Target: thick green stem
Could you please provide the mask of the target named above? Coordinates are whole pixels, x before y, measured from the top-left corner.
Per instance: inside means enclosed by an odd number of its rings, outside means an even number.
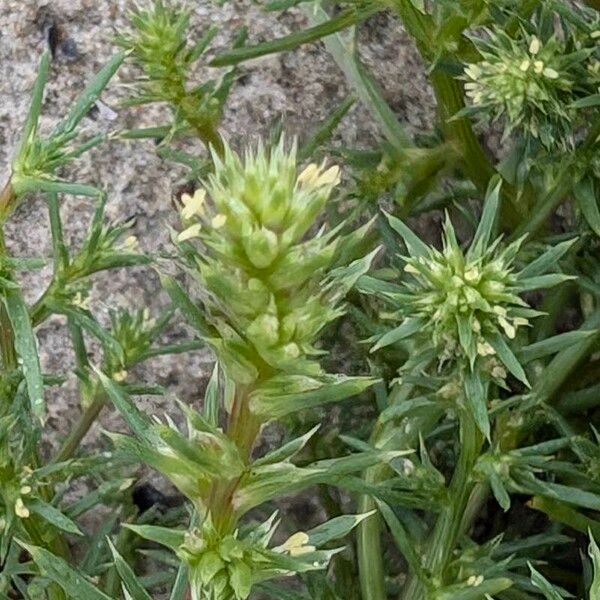
[[[453,145],[460,162],[460,167],[465,176],[472,181],[480,193],[485,193],[491,178],[497,173],[474,132],[470,119],[466,117],[456,118],[456,115],[465,107],[462,86],[455,78],[434,67],[430,80],[436,97],[438,114],[447,142]],[[411,0],[389,0],[393,8],[398,14],[407,30],[414,39],[421,54],[426,62],[431,62],[436,55],[438,41],[435,36],[436,25],[430,15],[424,14],[417,10]],[[522,210],[516,200],[515,191],[505,184],[502,190],[504,217],[508,225],[514,227],[520,220]],[[526,206],[528,200],[520,202]]]
[[[381,532],[382,522],[380,517],[377,515],[369,519],[364,520],[357,528],[357,559],[363,600],[387,600],[384,563],[381,545]],[[379,420],[375,426],[371,436],[371,445],[389,450],[404,450],[414,448],[418,438],[419,434],[425,436],[439,419],[440,413],[432,412],[426,416],[413,417],[399,433],[395,423],[390,422],[382,426]],[[366,470],[364,477],[366,482],[370,484],[376,484],[390,477],[391,470],[384,465],[379,465]],[[398,404],[408,399],[415,388],[411,384],[395,387],[390,404]],[[377,507],[370,496],[365,495],[360,498],[359,502],[360,512],[367,512]],[[382,447],[379,441],[381,440],[388,440]],[[390,436],[392,431],[399,435]]]
[[[381,519],[379,515],[374,516],[362,522],[357,532],[357,556],[359,571],[362,600],[387,600],[385,585],[385,573],[380,539],[381,533]],[[376,502],[369,496],[363,495],[359,501],[359,512],[364,513],[376,509]],[[382,479],[383,467],[377,467],[366,472],[365,479],[367,483],[375,483]]]
[[[424,568],[430,572],[434,583],[441,586],[445,584],[445,572],[452,554],[455,548],[463,526],[463,514],[466,508],[474,486],[471,476],[473,468],[481,450],[483,438],[471,414],[467,411],[462,411],[459,416],[460,426],[460,452],[459,459],[448,490],[448,505],[439,515],[425,550]],[[421,583],[413,574],[406,588],[403,596],[404,600],[422,600],[426,591],[422,587]]]
[[[227,436],[236,444],[243,459],[249,463],[251,458],[251,453],[261,428],[261,422],[249,409],[248,400],[249,390],[243,389],[237,392],[233,404],[227,428]],[[218,481],[214,484],[207,501],[207,509],[211,515],[214,527],[223,534],[231,533],[235,529],[240,515],[236,514],[232,502],[233,496],[239,482],[236,478],[232,480]]]

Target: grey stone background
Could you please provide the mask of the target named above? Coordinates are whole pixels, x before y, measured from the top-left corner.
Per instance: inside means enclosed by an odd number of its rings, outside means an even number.
[[[111,56],[113,31],[126,27],[127,4],[126,0],[0,0],[0,175],[3,184],[9,176],[11,160],[27,110],[40,54],[48,48],[48,32],[51,27],[57,47],[43,107],[42,130],[53,125],[96,70]],[[276,118],[283,116],[286,132],[303,136],[346,98],[348,89],[342,75],[321,44],[310,44],[296,51],[258,60],[241,67],[243,76],[234,87],[223,121],[224,136],[237,148],[266,134]],[[115,221],[137,216],[134,232],[144,251],[153,252],[169,246],[168,224],[174,222],[171,200],[183,180],[183,172],[157,158],[152,143],[113,141],[81,158],[67,175],[70,179],[105,187],[109,193],[107,217]],[[360,28],[361,55],[383,87],[386,99],[412,132],[430,130],[433,122],[433,101],[422,64],[407,37],[392,16],[379,15]],[[212,23],[221,28],[209,55],[226,47],[243,24],[249,27],[250,43],[272,39],[307,25],[300,11],[291,10],[282,15],[263,13],[255,2],[230,2],[221,6],[203,0],[187,3],[193,7],[193,37]],[[168,303],[151,269],[129,269],[97,276],[91,305],[99,319],[106,322],[110,306],[148,306],[158,315]],[[139,377],[164,385],[189,403],[199,400],[213,359],[206,351],[188,355],[162,358],[140,369]],[[51,249],[45,205],[40,198],[30,198],[15,212],[6,230],[10,252],[17,256],[50,256]],[[164,114],[160,107],[121,109],[118,101],[126,95],[122,82],[132,71],[125,66],[102,99],[115,113],[103,111],[84,123],[85,133],[161,124]],[[55,448],[77,418],[79,407],[74,380],[47,392],[49,409],[47,451]],[[53,317],[37,331],[45,372],[64,372],[72,362],[72,354],[62,317]],[[355,106],[338,131],[337,143],[367,148],[378,134],[364,107]],[[63,199],[62,213],[69,242],[75,245],[82,240],[92,212],[90,199],[69,197]],[[21,275],[26,297],[32,302],[44,290],[51,272],[50,267]],[[160,413],[170,408],[170,398],[141,400],[149,412]],[[106,408],[100,423],[109,430],[121,427],[118,418]],[[99,432],[97,425],[86,439],[86,444],[98,444]],[[173,340],[185,334],[181,325],[172,332]],[[198,81],[208,70],[198,70]]]

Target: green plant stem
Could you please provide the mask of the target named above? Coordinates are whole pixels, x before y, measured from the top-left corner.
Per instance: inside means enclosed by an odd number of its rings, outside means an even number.
[[[466,117],[455,118],[465,105],[462,85],[450,75],[434,67],[430,79],[436,99],[439,119],[447,141],[454,146],[463,173],[477,188],[480,193],[485,193],[491,178],[495,175],[496,171],[487,156],[474,131],[470,120]],[[392,6],[415,41],[424,61],[431,62],[435,56],[437,45],[435,34],[436,25],[430,15],[424,14],[417,10],[411,0],[389,0]],[[507,225],[514,227],[519,223],[522,211],[517,203],[515,191],[505,184],[502,190],[504,217]]]
[[[424,553],[424,568],[431,573],[434,583],[442,586],[445,582],[445,571],[462,530],[463,522],[462,516],[466,508],[474,486],[471,476],[473,468],[481,450],[483,438],[471,414],[463,410],[459,415],[460,437],[460,452],[459,459],[448,490],[448,506],[439,514]],[[419,600],[425,597],[426,590],[422,589],[422,583],[412,574],[403,596],[404,600]]]
[[[174,88],[170,95],[170,100],[173,106],[178,107],[181,111],[185,119],[195,131],[199,138],[210,151],[211,147],[221,157],[224,152],[224,144],[221,136],[214,124],[211,120],[199,114],[197,108],[198,104],[197,99],[189,95],[186,89],[186,83],[182,78],[173,82]]]
[[[543,371],[533,389],[533,393],[539,398],[540,403],[552,405],[556,403],[557,398],[562,398],[559,393],[564,383],[574,372],[585,357],[589,356],[590,352],[600,337],[600,310],[596,310],[584,323],[580,329],[585,330],[596,330],[597,334],[586,339],[558,353]],[[462,530],[466,531],[470,526],[489,495],[489,486],[485,484],[478,484],[474,489],[468,502],[462,520]],[[522,427],[509,429],[501,426],[496,428],[495,438],[501,441],[501,450],[507,452],[517,447],[527,431]],[[557,404],[560,411],[561,402]]]
[[[382,522],[379,515],[375,515],[363,521],[357,528],[357,558],[362,596],[363,600],[387,600],[385,580],[385,570],[383,562],[383,553],[381,545],[381,532]],[[433,413],[426,417],[414,417],[403,429],[401,435],[389,436],[395,429],[395,423],[390,422],[383,425],[378,421],[373,430],[370,441],[371,445],[379,447],[378,440],[390,440],[383,447],[388,450],[405,450],[414,447],[419,434],[425,436],[437,422],[439,415]],[[378,465],[366,470],[364,477],[365,481],[369,484],[376,484],[390,477],[391,470],[384,465]],[[397,393],[390,404],[398,404],[409,398],[413,390],[413,385],[397,386]],[[359,500],[359,512],[367,512],[378,507],[370,496],[364,494]]]
[[[239,389],[236,393],[226,431],[228,436],[238,447],[241,457],[249,464],[252,451],[261,427],[261,422],[249,409],[248,399],[249,389]],[[208,510],[211,515],[214,527],[224,535],[233,532],[239,518],[234,509],[232,502],[239,480],[235,479],[216,482],[211,490],[207,503]]]
[[[364,521],[358,529],[357,534],[357,557],[359,569],[361,591],[363,600],[387,600],[387,595],[385,585],[385,572],[380,538],[381,534],[381,517],[377,514]],[[384,478],[384,467],[378,466],[367,471],[365,477],[366,483],[375,483]],[[370,496],[364,495],[359,499],[359,513],[370,512],[378,507],[375,502]]]
[[[62,462],[68,460],[73,457],[79,446],[89,430],[98,417],[106,402],[106,394],[98,387],[91,402],[81,415],[78,421],[65,440],[57,454],[54,458],[52,462]]]
[[[0,194],[0,222],[4,222],[6,216],[10,211],[11,206],[15,200],[16,196],[11,179],[5,185]]]
[[[0,351],[2,355],[2,363],[5,371],[11,371],[17,367],[17,355],[15,349],[13,328],[3,301],[0,305]],[[0,225],[0,260],[6,257],[6,248],[3,228]]]

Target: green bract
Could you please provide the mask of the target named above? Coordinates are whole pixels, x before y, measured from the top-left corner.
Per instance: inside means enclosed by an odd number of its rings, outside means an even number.
[[[485,37],[472,38],[481,55],[481,60],[466,66],[464,75],[466,94],[472,102],[472,112],[479,113],[495,120],[502,119],[505,126],[505,136],[515,131],[539,140],[545,148],[573,146],[578,114],[575,102],[597,92],[598,77],[595,73],[597,59],[594,53],[595,42],[591,34],[580,34],[567,27],[564,36],[552,35],[539,36],[523,29],[518,36],[512,37],[502,30],[497,28],[485,30]]]
[[[329,230],[323,227],[309,234],[339,178],[339,169],[335,166],[327,168],[311,164],[298,175],[295,147],[287,151],[283,141],[270,150],[261,146],[254,152],[249,150],[242,160],[227,147],[223,159],[214,155],[215,171],[208,179],[204,188],[182,198],[181,216],[186,227],[177,238],[187,259],[190,271],[200,284],[205,312],[204,338],[212,345],[228,375],[239,385],[252,386],[255,394],[263,387],[271,394],[273,383],[280,381],[282,394],[314,389],[324,374],[316,358],[322,351],[315,346],[319,331],[343,313],[340,303],[347,290],[368,267],[370,256],[345,268],[348,247],[356,236],[340,236],[339,229]]]
[[[496,600],[600,598],[600,428],[600,0],[339,0],[267,0],[266,11],[294,13],[292,32],[251,31],[260,8],[171,0],[135,0],[116,42],[125,50],[110,59],[46,136],[40,125],[47,75],[70,67],[60,57],[74,48],[57,42],[58,23],[46,30],[53,53],[43,54],[23,132],[0,192],[0,600]],[[134,155],[136,209],[150,199],[153,161],[141,160],[135,141],[152,140],[158,159],[180,165],[167,173],[172,187],[155,213],[108,224],[105,213],[132,215],[132,206],[115,207],[109,180],[98,188],[65,179],[75,159],[109,139],[123,164]],[[311,115],[326,114],[321,123],[308,122],[294,143],[284,142],[284,117],[272,126],[267,142],[248,147],[274,115],[268,92],[256,85],[292,71],[291,86],[314,63],[340,71],[331,81],[315,73],[325,93],[314,99]],[[122,61],[129,63],[127,110],[113,113],[114,131],[88,137],[79,132]],[[420,59],[398,67],[433,106],[414,119],[415,107],[396,96],[378,62],[407,39]],[[135,107],[167,118],[154,126],[135,129]],[[241,103],[261,102],[258,122],[242,123]],[[247,66],[240,63],[281,52],[295,52],[278,66],[277,59]],[[28,211],[34,197],[46,204],[49,224]],[[123,296],[138,296],[131,310],[109,292],[122,283]],[[140,252],[136,235],[150,232],[153,252]],[[109,417],[112,432],[98,431],[106,408],[119,411]],[[100,272],[134,268],[109,284]],[[85,232],[78,230],[89,203],[96,206]],[[234,131],[238,153],[223,142]],[[501,144],[494,143],[499,124],[505,128]],[[333,98],[332,89],[347,90],[347,98]],[[121,2],[110,16],[120,23]],[[334,140],[342,121],[350,127]],[[22,74],[7,64],[11,79]]]
[[[564,243],[561,249],[552,248],[523,270],[518,270],[515,264],[523,239],[503,247],[501,237],[492,241],[499,204],[500,184],[489,189],[478,228],[467,250],[461,248],[448,215],[444,224],[442,250],[425,244],[399,219],[388,214],[389,224],[403,239],[409,254],[403,258],[406,281],[390,290],[367,281],[362,288],[369,293],[381,292],[394,311],[386,317],[400,320],[400,324],[379,338],[372,351],[399,342],[408,344],[412,356],[402,370],[408,372],[417,367],[424,368],[434,362],[436,371],[448,373],[462,381],[466,400],[477,406],[478,424],[484,433],[490,432],[487,416],[482,404],[486,401],[486,385],[490,380],[503,387],[508,373],[529,387],[528,378],[515,353],[514,342],[519,328],[530,325],[528,319],[541,314],[528,306],[521,296],[527,291],[555,285],[570,278],[566,275],[547,272],[555,268],[555,260],[568,250],[570,243]],[[439,390],[443,397],[452,397],[457,387],[453,384]]]

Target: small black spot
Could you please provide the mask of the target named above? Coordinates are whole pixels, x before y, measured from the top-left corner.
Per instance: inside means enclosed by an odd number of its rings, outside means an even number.
[[[92,120],[92,121],[96,121],[98,119],[100,112],[100,110],[96,104],[94,104],[90,109],[87,114],[86,116]]]
[[[245,73],[237,78],[237,84],[241,86],[245,86],[249,84],[251,79],[251,77],[249,73]]]
[[[81,56],[76,43],[73,38],[68,37],[61,43],[59,48],[62,55],[70,62],[78,60]]]
[[[132,498],[134,503],[141,513],[145,512],[156,505],[164,507],[168,505],[168,499],[165,495],[150,484],[145,483],[135,487],[132,494]]]

